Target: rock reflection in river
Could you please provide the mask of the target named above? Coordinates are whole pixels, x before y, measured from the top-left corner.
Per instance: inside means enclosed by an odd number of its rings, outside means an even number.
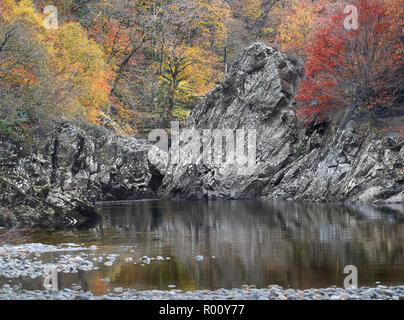
[[[359,286],[374,286],[376,281],[389,285],[404,284],[404,214],[400,205],[394,208],[356,207],[322,204],[301,204],[290,202],[247,201],[142,201],[129,203],[100,204],[104,218],[92,229],[71,230],[48,232],[34,232],[28,241],[56,244],[64,242],[74,242],[85,246],[98,245],[100,252],[120,255],[109,268],[101,263],[98,271],[84,272],[74,275],[59,275],[61,287],[71,287],[74,283],[99,295],[111,292],[117,287],[140,289],[167,289],[170,284],[182,290],[235,288],[248,284],[264,287],[273,284],[303,289],[335,285],[342,286],[344,277],[343,270],[345,265],[355,265],[359,269]],[[152,259],[147,265],[140,259],[145,256]],[[205,259],[194,259],[201,255]]]

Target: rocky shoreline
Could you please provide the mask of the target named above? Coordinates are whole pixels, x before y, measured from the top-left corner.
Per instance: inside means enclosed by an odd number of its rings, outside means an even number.
[[[404,286],[393,286],[389,287],[381,285],[374,288],[364,287],[356,289],[345,289],[334,286],[327,288],[299,290],[291,289],[286,289],[276,285],[271,285],[265,289],[257,289],[253,286],[246,286],[240,289],[220,289],[215,291],[203,290],[193,291],[171,290],[167,291],[157,290],[140,291],[117,288],[116,293],[113,293],[101,296],[95,296],[90,292],[85,292],[81,290],[65,289],[58,291],[47,290],[45,291],[38,290],[32,291],[22,290],[17,286],[12,287],[7,285],[0,290],[0,300],[404,300]]]
[[[97,246],[85,247],[70,243],[63,244],[56,246],[37,243],[16,245],[4,245],[0,247],[0,278],[7,279],[10,284],[4,284],[0,290],[0,300],[404,300],[404,285],[398,286],[389,286],[379,285],[375,287],[363,287],[355,289],[346,289],[334,286],[328,288],[308,289],[302,290],[282,287],[278,285],[270,285],[266,288],[259,289],[252,285],[244,285],[240,288],[229,289],[184,291],[171,284],[167,290],[150,290],[140,291],[118,287],[113,288],[111,293],[95,297],[90,291],[84,291],[80,285],[75,285],[70,288],[64,288],[60,290],[53,290],[51,285],[45,290],[26,290],[19,284],[15,284],[15,280],[24,278],[28,279],[45,278],[47,270],[54,268],[58,273],[74,273],[98,270],[99,266],[113,267],[120,254],[107,254],[99,252]],[[153,260],[170,260],[159,256],[157,257],[140,257],[136,259],[124,259],[128,262],[148,264]],[[59,255],[53,261],[41,262],[44,253],[55,253]],[[105,278],[100,280],[108,283],[111,279]]]

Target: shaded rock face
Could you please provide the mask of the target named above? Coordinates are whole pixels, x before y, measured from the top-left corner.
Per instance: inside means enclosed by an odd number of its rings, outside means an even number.
[[[80,128],[68,122],[61,122],[56,124],[55,128],[44,137],[35,139],[35,146],[32,151],[25,156],[20,154],[16,146],[3,141],[1,146],[2,152],[0,171],[0,223],[7,225],[17,224],[28,225],[46,225],[50,226],[74,224],[87,219],[95,215],[94,202],[101,200],[122,200],[154,197],[154,192],[150,186],[154,176],[150,173],[147,157],[147,151],[149,147],[147,143],[133,138],[118,136],[103,128],[90,126]]]
[[[305,132],[299,128],[296,113],[296,104],[293,98],[301,71],[300,64],[278,51],[258,43],[246,49],[233,64],[226,80],[209,94],[193,111],[184,128],[193,128],[200,132],[204,129],[256,129],[257,134],[256,151],[256,162],[253,172],[247,176],[238,174],[237,165],[217,165],[211,162],[201,161],[196,164],[174,163],[160,161],[160,170],[165,176],[158,194],[165,198],[261,198],[318,201],[365,202],[371,203],[404,201],[404,152],[403,143],[396,138],[379,136],[375,131],[361,129],[351,122],[342,130],[334,132],[332,127],[326,123],[317,125]],[[190,144],[185,136],[180,145],[180,151],[186,150]],[[160,154],[162,160],[168,158]]]

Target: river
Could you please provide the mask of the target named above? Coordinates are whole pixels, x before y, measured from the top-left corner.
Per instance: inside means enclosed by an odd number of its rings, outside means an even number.
[[[58,289],[80,286],[85,291],[90,291],[95,295],[105,295],[118,287],[142,290],[178,288],[184,290],[209,290],[238,288],[246,284],[262,288],[275,284],[288,288],[323,288],[334,285],[342,287],[345,276],[343,267],[350,265],[357,267],[359,286],[392,285],[404,285],[404,206],[377,208],[369,206],[353,206],[322,204],[305,204],[292,202],[252,201],[163,201],[159,200],[97,204],[103,216],[79,227],[59,230],[31,229],[10,244],[39,243],[63,247],[79,245],[83,250],[44,252],[33,259],[41,263],[50,263],[79,255],[92,262],[94,267],[89,271],[59,272],[57,278]],[[44,290],[44,277],[28,277],[8,278],[0,275],[0,286],[6,284],[15,285],[28,290]],[[96,250],[84,250],[96,245]]]

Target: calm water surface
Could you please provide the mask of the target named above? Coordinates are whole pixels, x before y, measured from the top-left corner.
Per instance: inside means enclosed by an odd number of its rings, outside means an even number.
[[[359,286],[376,286],[376,281],[388,285],[404,285],[404,211],[402,206],[379,209],[371,207],[348,207],[340,205],[312,204],[301,204],[290,202],[246,201],[214,201],[210,202],[196,201],[142,201],[129,203],[100,204],[104,218],[90,226],[66,230],[32,230],[25,242],[38,242],[46,244],[76,243],[85,246],[97,245],[99,249],[96,253],[120,254],[111,268],[99,263],[99,270],[74,274],[59,273],[59,284],[61,288],[81,285],[84,290],[90,290],[98,296],[112,291],[116,286],[141,290],[155,289],[168,290],[169,284],[183,290],[237,288],[245,284],[253,284],[260,288],[272,284],[301,289],[327,287],[332,285],[343,286],[343,270],[345,265],[355,265],[359,269]],[[43,289],[41,278],[12,280],[27,289]],[[161,256],[171,258],[163,261],[152,260],[150,264],[142,266],[139,260],[143,256],[154,257]],[[49,253],[42,256],[42,261],[53,261],[61,253]],[[205,258],[200,262],[194,258],[199,255]],[[135,258],[134,262],[124,262],[129,257]],[[104,278],[110,278],[110,282],[100,281]],[[4,279],[0,279],[0,283],[9,283]]]

